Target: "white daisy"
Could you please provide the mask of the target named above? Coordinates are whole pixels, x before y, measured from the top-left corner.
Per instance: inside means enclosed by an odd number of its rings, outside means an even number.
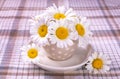
[[[63,6],[57,7],[54,3],[53,6],[49,7],[48,7],[46,11],[48,15],[48,19],[54,20],[58,20],[63,19],[73,20],[76,15],[76,13],[74,12],[72,8],[68,9],[68,10]]]
[[[63,21],[59,20],[61,21],[52,22],[50,23],[49,30],[49,39],[51,43],[51,44],[55,44],[58,46],[56,47],[62,48],[67,47],[73,45],[73,41],[71,40],[73,36],[72,35],[70,32],[70,30],[68,26],[71,24],[69,24],[65,21]]]
[[[26,62],[33,62],[39,60],[40,53],[41,55],[43,54],[41,53],[40,52],[40,48],[33,43],[32,44],[28,44],[28,45],[22,47],[21,50],[22,53],[21,53],[23,61]]]
[[[30,36],[33,42],[41,46],[43,46],[49,44],[48,40],[47,36],[48,38],[48,26],[44,17],[43,19],[44,16],[41,15],[41,17],[37,18],[37,21],[33,20],[30,21],[30,26],[31,24],[30,31]]]
[[[89,26],[88,20],[87,22],[86,17],[81,18],[83,17],[80,17],[76,18],[76,20],[74,22],[73,28],[72,26],[71,29],[73,32],[72,34],[76,35],[74,36],[74,40],[79,40],[78,46],[80,47],[81,46],[86,46],[89,42],[90,38],[91,40],[92,34],[90,31]]]
[[[109,71],[110,67],[108,66],[112,63],[110,62],[112,61],[108,60],[107,56],[102,54],[103,53],[95,53],[97,52],[93,53],[91,57],[89,57],[88,61],[90,62],[88,62],[86,67],[87,69],[87,70],[91,71],[89,72],[97,73],[101,72],[102,73]]]

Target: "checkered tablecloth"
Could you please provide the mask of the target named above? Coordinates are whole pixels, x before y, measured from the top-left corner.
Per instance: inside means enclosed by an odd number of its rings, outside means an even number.
[[[0,79],[108,79],[106,78],[115,79],[120,79],[120,0],[0,0]],[[95,51],[104,53],[105,54],[112,60],[111,69],[108,73],[102,74],[101,73],[97,74],[93,74],[89,73],[86,69],[82,68],[80,70],[72,72],[66,73],[67,72],[61,73],[55,73],[47,71],[46,71],[35,65],[31,63],[30,64],[24,63],[22,62],[21,57],[20,47],[28,42],[29,38],[29,28],[28,19],[32,16],[34,16],[41,13],[48,7],[52,5],[54,3],[57,5],[65,5],[66,7],[70,7],[74,9],[79,15],[86,16],[91,22],[91,26],[90,28],[94,34],[92,41],[92,44]]]

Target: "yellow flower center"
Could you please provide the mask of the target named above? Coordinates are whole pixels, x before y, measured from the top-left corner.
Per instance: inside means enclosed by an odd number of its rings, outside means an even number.
[[[84,26],[80,24],[77,24],[75,27],[77,31],[80,36],[84,36],[85,32]]]
[[[45,25],[41,25],[38,29],[38,33],[40,37],[45,37],[48,32],[47,27],[48,29],[47,25],[43,24]]]
[[[101,59],[97,58],[93,60],[92,64],[93,68],[100,69],[103,67],[103,61]]]
[[[38,56],[38,51],[34,48],[30,48],[32,49],[29,49],[27,53],[28,53],[28,57],[33,59],[34,58],[37,56]]]
[[[54,18],[58,20],[63,19],[66,17],[64,14],[60,13],[56,13],[55,15],[54,13]]]
[[[69,34],[68,31],[68,29],[63,27],[59,27],[59,29],[58,27],[56,31],[56,35],[59,39],[63,40],[67,38]]]

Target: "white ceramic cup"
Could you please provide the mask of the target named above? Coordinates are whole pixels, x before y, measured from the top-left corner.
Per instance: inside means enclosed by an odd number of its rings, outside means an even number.
[[[78,42],[73,42],[75,43],[71,46],[66,47],[68,48],[59,48],[54,44],[48,45],[43,47],[46,52],[48,57],[54,60],[59,61],[65,60],[70,58],[70,56],[71,58],[74,53],[75,55],[75,50],[78,48],[77,43]]]

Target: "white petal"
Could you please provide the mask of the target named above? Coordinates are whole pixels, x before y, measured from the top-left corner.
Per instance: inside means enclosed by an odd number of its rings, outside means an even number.
[[[77,16],[76,15],[76,13],[70,13],[66,16],[70,18]]]
[[[66,48],[67,47],[67,43],[64,41],[60,42],[63,44],[63,48]]]
[[[82,46],[82,42],[80,41],[79,40],[78,47],[81,47]]]
[[[57,10],[58,9],[56,5],[54,4],[53,3],[53,8]]]
[[[60,13],[64,13],[65,11],[65,7],[63,6],[61,6],[58,8]]]
[[[63,48],[64,47],[62,42],[57,42],[57,47]]]
[[[78,38],[78,35],[74,32],[73,31],[70,35],[70,39],[75,40],[79,39]]]
[[[98,59],[99,57],[100,59],[103,55],[103,53],[99,53]]]
[[[108,60],[104,62],[106,63],[104,64],[110,65],[112,63],[110,62],[112,61]]]
[[[103,68],[104,70],[109,71],[110,69],[110,67],[106,65],[104,65]]]
[[[73,11],[73,9],[71,8],[64,14],[67,15]]]
[[[94,69],[90,63],[89,64],[88,63],[86,67],[87,69],[88,70],[93,70]]]
[[[92,61],[94,59],[90,56],[88,59],[88,61]]]
[[[100,72],[96,69],[95,68],[93,72],[96,74]]]
[[[98,55],[97,52],[94,52],[92,55],[93,59],[96,59]]]
[[[36,46],[33,42],[31,46],[33,48]]]

